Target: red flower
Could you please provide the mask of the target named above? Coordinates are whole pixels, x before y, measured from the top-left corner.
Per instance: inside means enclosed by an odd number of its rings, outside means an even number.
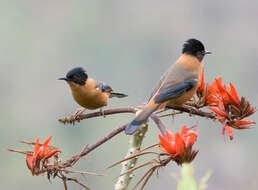
[[[219,90],[219,94],[221,101],[223,101],[225,103],[230,103],[230,99],[228,95],[227,88],[225,84],[223,86],[222,83],[222,77],[217,78],[215,79],[217,86],[218,92]]]
[[[207,84],[207,88],[205,94],[205,105],[207,105],[218,106],[220,101],[221,101],[219,97],[220,97],[218,93],[219,93],[219,92],[216,81],[214,81],[211,85]]]
[[[204,72],[204,67],[202,67],[202,69],[199,86],[197,90],[197,96],[205,101],[200,101],[205,105],[218,106],[222,102],[225,104],[232,104],[239,108],[240,104],[240,101],[236,90],[233,84],[230,82],[228,87],[224,84],[223,86],[222,81],[222,77],[215,78],[214,82],[211,85],[207,84],[205,89]]]
[[[225,119],[229,117],[228,116],[226,112],[219,109],[215,107],[209,106],[206,107],[211,110],[217,114],[218,115],[225,118]]]
[[[204,92],[205,87],[204,74],[204,67],[202,67],[202,69],[200,81],[199,86],[197,90],[197,93],[201,93]]]
[[[188,128],[187,127],[185,124],[181,130],[181,137],[182,137],[186,148],[193,145],[195,142],[197,138],[197,134],[196,131],[192,130],[191,130]]]
[[[32,156],[27,154],[26,156],[26,160],[27,166],[32,172],[33,165]]]
[[[204,105],[217,106],[222,107],[222,105],[224,106],[228,104],[230,104],[234,105],[239,108],[240,104],[240,101],[236,90],[233,84],[230,82],[228,87],[224,84],[223,86],[222,81],[222,77],[218,77],[220,78],[215,78],[214,82],[211,85],[207,84],[207,87],[205,92],[204,95],[205,102]],[[204,87],[201,87],[205,85],[203,79],[203,73],[200,82],[200,87],[197,89],[200,91],[202,88],[204,92]]]
[[[159,148],[160,150],[169,154],[173,157],[177,157],[175,156],[182,154],[184,151],[184,142],[179,133],[178,132],[175,134],[172,133],[168,130],[166,130],[166,136],[164,137],[161,135],[159,135],[160,143],[161,141],[161,146]]]
[[[233,140],[233,137],[234,133],[232,129],[229,127],[231,126],[225,125],[224,126],[222,129],[222,133],[225,139],[225,130],[227,132],[230,138],[230,140]]]
[[[208,105],[217,106],[219,101],[220,101],[217,94],[219,93],[219,90],[218,90],[216,81],[214,81],[210,86],[207,82],[207,85],[205,85],[204,76],[204,67],[202,67],[202,70],[200,80],[199,86],[197,90],[197,95],[200,99],[201,105]]]
[[[223,130],[223,134],[226,132],[230,134],[230,138],[233,139],[233,130],[230,131],[230,127],[237,129],[247,129],[251,128],[250,124],[255,124],[255,121],[243,121],[242,119],[251,115],[256,112],[256,109],[250,105],[250,103],[243,97],[239,98],[238,94],[234,86],[230,81],[228,87],[224,84],[222,84],[222,77],[215,78],[214,82],[211,84],[207,84],[205,89],[204,74],[204,70],[202,67],[202,71],[200,80],[200,84],[197,91],[197,96],[199,97],[198,106],[201,107],[207,106],[207,108],[213,111],[216,115],[216,119],[224,125]]]
[[[213,105],[222,107],[221,106],[223,105],[225,107],[229,104],[236,106],[238,109],[240,105],[240,101],[236,90],[233,84],[230,82],[228,87],[224,84],[223,86],[222,83],[222,77],[218,77],[220,78],[216,78],[212,85],[207,87],[209,88],[206,90],[208,91],[206,99],[206,105]]]
[[[192,151],[192,145],[196,142],[197,136],[197,135],[196,131],[189,129],[185,124],[182,128],[180,134],[178,131],[175,135],[168,130],[165,131],[165,137],[159,134],[158,136],[160,140],[160,144],[159,149],[172,157],[174,161],[181,165],[182,163],[187,162],[191,162],[194,158],[197,155],[198,151]]]
[[[39,138],[37,138],[35,143],[34,148],[33,155],[26,155],[26,162],[28,167],[31,171],[33,175],[38,173],[40,170],[40,162],[41,160],[45,160],[51,157],[58,152],[60,152],[62,151],[52,146],[50,146],[48,145],[52,137],[51,135],[42,145],[39,142]]]
[[[255,121],[251,121],[237,120],[234,120],[230,121],[231,126],[237,129],[247,129],[251,127],[250,124],[256,124],[256,123]]]
[[[227,93],[229,97],[230,98],[232,103],[236,106],[239,107],[240,105],[240,103],[238,95],[236,90],[232,83],[230,81],[229,86]]]

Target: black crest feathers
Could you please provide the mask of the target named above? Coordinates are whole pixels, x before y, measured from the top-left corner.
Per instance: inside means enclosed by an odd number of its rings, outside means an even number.
[[[66,79],[69,81],[73,82],[80,85],[85,85],[86,81],[88,77],[88,76],[85,70],[81,67],[77,67],[72,69],[66,74]]]

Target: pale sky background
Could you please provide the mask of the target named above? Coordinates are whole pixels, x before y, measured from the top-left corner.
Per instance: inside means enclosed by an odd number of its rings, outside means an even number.
[[[130,121],[134,115],[124,114],[86,120],[74,126],[64,126],[58,123],[58,118],[69,115],[79,107],[72,99],[68,86],[56,78],[63,77],[68,70],[76,66],[83,66],[87,71],[89,76],[106,82],[116,90],[126,93],[130,96],[125,99],[112,99],[108,108],[136,106],[146,101],[152,89],[162,74],[180,55],[182,44],[186,39],[194,37],[201,40],[213,54],[205,57],[206,81],[212,82],[215,77],[222,76],[225,83],[232,82],[241,96],[246,96],[253,106],[257,106],[258,54],[258,1],[244,0],[191,1],[179,0],[172,1],[166,0],[161,1],[153,0],[132,1],[116,0],[106,1],[102,0],[54,1],[49,0],[41,1],[34,0],[16,1],[1,0],[0,5],[0,105],[1,147],[18,148],[28,148],[16,142],[21,139],[34,141],[38,136],[42,142],[49,136],[53,136],[52,143],[59,147],[63,152],[61,156],[63,160],[78,152],[87,144],[91,144],[113,129]],[[214,173],[208,182],[209,190],[247,189],[256,190],[258,186],[257,145],[257,128],[241,131],[235,131],[235,137],[233,141],[224,142],[219,123],[197,117],[190,117],[186,114],[173,119],[163,119],[166,126],[173,131],[179,130],[183,124],[192,125],[198,122],[198,141],[195,147],[201,150],[193,163],[197,181],[211,168]],[[128,136],[120,134],[79,162],[74,169],[103,173],[107,173],[109,177],[100,177],[90,176],[82,181],[94,190],[112,189],[115,182],[114,177],[120,173],[120,167],[106,170],[107,166],[123,158],[127,150]],[[64,189],[61,180],[54,180],[50,184],[45,176],[33,177],[27,168],[24,156],[0,151],[1,160],[0,165],[1,170],[0,175],[1,189],[27,190]],[[159,177],[153,176],[147,186],[147,190],[164,189],[176,189],[176,180],[169,174],[174,173],[179,174],[179,167],[170,163],[166,168],[160,170]],[[144,143],[145,146],[158,142],[158,131],[152,121]],[[70,189],[81,189],[78,185],[69,183]],[[248,119],[258,121],[257,113]]]

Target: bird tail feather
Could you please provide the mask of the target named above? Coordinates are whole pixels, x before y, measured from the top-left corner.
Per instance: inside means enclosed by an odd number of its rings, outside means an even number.
[[[122,98],[129,96],[128,95],[120,93],[111,92],[110,96],[108,97],[113,98],[113,97]]]
[[[135,133],[138,129],[152,113],[157,109],[157,105],[153,104],[151,105],[147,104],[142,110],[136,117],[136,118],[127,125],[125,129],[125,133],[128,135],[131,135]]]

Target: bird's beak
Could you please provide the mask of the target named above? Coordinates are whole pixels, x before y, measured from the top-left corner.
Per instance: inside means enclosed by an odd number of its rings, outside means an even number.
[[[212,54],[212,52],[210,51],[206,51],[204,52],[205,56],[207,54]]]
[[[69,80],[65,77],[61,77],[63,78],[58,78],[58,80],[63,80],[67,81]]]

